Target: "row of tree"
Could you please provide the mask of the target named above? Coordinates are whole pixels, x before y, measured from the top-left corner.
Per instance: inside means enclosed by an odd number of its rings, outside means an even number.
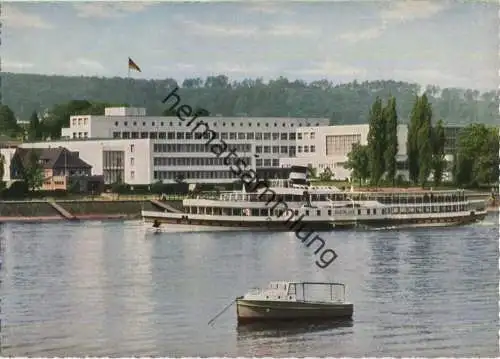
[[[209,110],[211,114],[227,116],[308,117],[329,117],[332,124],[353,124],[366,123],[371,106],[377,97],[385,101],[393,95],[396,100],[400,123],[409,123],[415,96],[425,91],[437,118],[441,118],[446,124],[496,123],[499,103],[496,91],[480,92],[472,89],[440,88],[431,85],[423,88],[417,84],[394,81],[373,81],[336,84],[326,80],[315,81],[308,83],[300,80],[292,81],[283,77],[265,82],[261,79],[248,79],[238,82],[229,80],[227,76],[222,75],[191,79],[178,82],[174,79],[148,80],[117,78],[73,77],[2,73],[2,85],[8,89],[2,99],[21,120],[28,120],[33,111],[43,115],[46,111],[56,120],[51,120],[47,130],[55,138],[60,131],[61,122],[59,118],[69,111],[88,109],[94,114],[103,114],[102,104],[127,104],[146,107],[148,115],[161,115],[166,107],[162,102],[168,92],[177,86],[183,103]]]
[[[41,116],[34,110],[29,117],[28,125],[24,126],[19,124],[13,111],[6,105],[0,105],[0,134],[6,137],[35,141],[49,138],[54,139],[59,139],[61,135],[61,128],[69,126],[70,116],[77,115],[103,115],[105,107],[120,106],[128,106],[123,104],[114,104],[99,102],[92,102],[85,100],[72,100],[67,103],[54,105],[51,109]]]
[[[398,145],[397,126],[398,126],[396,106],[396,99],[391,97],[384,108],[381,98],[377,98],[370,111],[369,118],[369,131],[367,140],[368,168],[370,175],[370,184],[378,185],[385,172],[387,180],[394,182],[396,177]]]
[[[446,164],[444,151],[445,149],[446,140],[443,123],[440,119],[434,127],[432,123],[432,109],[425,93],[421,97],[417,97],[412,111],[410,123],[408,130],[407,148],[409,179],[414,183],[419,183],[423,188],[428,181],[430,174],[432,173],[435,187],[441,184]]]
[[[27,190],[31,191],[35,191],[41,188],[43,184],[44,178],[44,172],[42,167],[39,161],[39,157],[35,151],[30,151],[28,156],[28,160],[24,163],[22,168],[20,168],[20,181],[25,185]],[[2,180],[4,176],[4,166],[5,160],[4,156],[0,154],[0,189],[4,189],[5,184]],[[14,189],[14,192],[18,192],[18,189]]]
[[[396,179],[397,167],[398,141],[398,118],[396,106],[396,99],[392,96],[384,107],[381,98],[376,98],[369,113],[369,132],[367,138],[367,145],[362,145],[358,143],[354,144],[352,149],[348,156],[348,160],[346,164],[346,168],[351,169],[351,177],[359,180],[361,183],[369,179],[371,184],[375,185],[379,185],[384,176],[387,181],[394,183]]]
[[[499,157],[499,144],[500,142],[499,129],[494,127],[489,127],[483,124],[471,124],[462,130],[458,140],[457,150],[454,156],[454,160],[452,169],[455,182],[461,185],[478,186],[478,185],[499,183],[499,168],[500,164]]]
[[[368,180],[371,185],[378,186],[383,181],[394,184],[402,181],[402,173],[397,176],[398,169],[407,169],[410,182],[425,187],[431,177],[435,186],[439,186],[443,181],[443,176],[448,169],[452,175],[454,184],[458,186],[477,186],[498,183],[500,162],[499,157],[499,129],[482,124],[471,124],[465,127],[459,132],[452,164],[447,163],[445,156],[446,137],[443,121],[439,120],[435,126],[432,122],[433,115],[432,108],[425,93],[421,96],[416,96],[408,129],[407,148],[407,160],[398,162],[397,158],[398,148],[398,117],[396,107],[396,100],[392,97],[384,107],[381,99],[377,98],[371,108],[369,118],[369,132],[366,145],[355,144],[348,156],[346,168],[351,169],[351,178],[359,180],[360,184]]]

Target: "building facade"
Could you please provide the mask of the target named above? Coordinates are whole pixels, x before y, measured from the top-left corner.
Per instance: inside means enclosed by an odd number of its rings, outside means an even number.
[[[297,129],[297,154],[296,158],[284,158],[280,159],[280,165],[284,167],[289,167],[293,165],[311,166],[316,169],[318,175],[328,167],[333,174],[333,178],[341,180],[349,179],[351,170],[345,168],[349,152],[352,150],[352,146],[357,143],[363,145],[367,144],[369,128],[369,124],[361,124],[359,125],[348,125],[321,127],[305,127]],[[406,178],[408,173],[405,169],[405,163],[407,159],[406,151],[407,133],[407,125],[398,125],[398,153],[396,158],[398,165],[398,174]]]
[[[46,148],[24,147],[17,148],[2,148],[0,152],[4,158],[4,181],[9,183],[18,180],[23,180],[25,172],[36,165],[40,168],[43,181],[40,189],[49,191],[60,190],[67,190],[72,189],[73,185],[77,184],[76,192],[87,192],[92,187],[97,190],[103,179],[98,176],[91,176],[91,169],[93,167],[81,159],[78,152],[73,152],[63,147]]]
[[[150,139],[129,140],[115,139],[105,139],[101,140],[95,139],[77,139],[75,140],[50,141],[31,143],[25,143],[20,146],[23,148],[57,148],[61,146],[67,148],[72,151],[79,153],[80,158],[92,166],[92,175],[102,175],[104,178],[104,183],[109,184],[120,182],[131,184],[148,184],[153,182],[152,175],[152,169],[153,147]]]
[[[224,153],[218,156],[211,151],[211,145],[223,142],[227,144],[228,150],[233,149],[238,158],[243,159],[247,165],[256,170],[279,170],[281,157],[296,157],[297,145],[296,129],[311,126],[324,127],[329,124],[329,119],[226,117],[202,117],[203,124],[194,121],[190,126],[176,117],[147,116],[144,108],[105,108],[105,116],[84,115],[70,116],[70,127],[62,129],[63,141],[34,143],[29,145],[46,147],[53,146],[63,146],[79,152],[83,159],[92,165],[94,173],[103,173],[106,183],[112,183],[118,179],[130,184],[145,184],[160,181],[173,183],[181,178],[190,183],[212,183],[231,182],[238,179],[230,172]],[[207,131],[214,131],[214,139]]]
[[[297,155],[293,158],[280,158],[280,167],[289,167],[293,165],[311,166],[316,169],[318,175],[328,167],[333,174],[333,178],[341,180],[349,179],[351,170],[345,168],[348,157],[354,143],[359,143],[367,146],[369,127],[368,123],[359,125],[348,125],[320,127],[303,127],[297,129]],[[452,180],[451,169],[451,164],[453,160],[453,156],[456,151],[459,134],[464,127],[449,125],[444,127],[446,140],[444,152],[448,166],[447,170],[443,173],[443,180]],[[397,176],[401,175],[404,179],[408,179],[407,154],[408,125],[398,125],[397,131],[398,141],[398,153],[396,157],[397,165]]]
[[[274,178],[284,169],[294,165],[313,166],[320,174],[328,167],[337,179],[349,179],[351,171],[345,168],[347,157],[354,143],[367,144],[369,124],[329,126],[329,119],[226,117],[201,117],[190,124],[175,117],[147,116],[144,108],[106,108],[104,116],[84,115],[70,116],[70,127],[62,129],[63,140],[58,141],[23,144],[21,146],[45,148],[62,146],[79,153],[81,158],[92,166],[93,175],[103,175],[106,184],[121,182],[132,184],[149,184],[158,181],[172,183],[181,180],[191,183],[223,183],[238,180],[229,169],[230,163],[225,158],[232,148],[237,158],[243,159],[250,168]],[[407,125],[398,125],[398,174],[407,179],[406,160]],[[445,129],[447,138],[446,157],[450,162],[456,145],[456,140],[460,127],[450,126]],[[212,153],[212,144],[227,143],[227,151],[219,155]]]

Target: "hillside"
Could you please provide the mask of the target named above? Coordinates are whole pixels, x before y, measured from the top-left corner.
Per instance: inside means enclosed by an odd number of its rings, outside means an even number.
[[[273,116],[328,117],[334,124],[351,124],[367,122],[368,111],[377,96],[387,99],[391,94],[396,97],[400,122],[407,122],[416,95],[426,90],[433,107],[434,119],[443,119],[447,124],[465,124],[476,122],[496,125],[499,105],[495,91],[483,93],[468,89],[442,89],[429,85],[425,90],[416,84],[392,81],[354,82],[346,84],[334,85],[325,80],[308,83],[281,78],[265,83],[258,79],[239,82],[230,82],[226,76],[220,75],[215,77],[187,79],[181,84],[180,94],[183,102],[195,107],[206,108],[210,113],[228,116]],[[41,112],[54,106],[76,99],[85,99],[92,102],[123,103],[146,107],[149,115],[159,115],[166,109],[161,101],[176,83],[174,79],[156,80],[140,80],[121,78],[73,77],[6,73],[2,73],[2,102],[11,108],[19,119],[27,120],[33,111]]]

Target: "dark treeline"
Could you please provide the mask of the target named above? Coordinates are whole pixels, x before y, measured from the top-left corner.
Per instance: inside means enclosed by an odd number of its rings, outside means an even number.
[[[386,100],[392,95],[396,100],[400,123],[409,123],[414,97],[425,91],[436,118],[440,118],[447,124],[496,123],[499,104],[496,91],[481,93],[475,90],[450,88],[442,89],[431,85],[424,88],[418,85],[404,82],[390,81],[353,82],[345,84],[333,84],[326,80],[316,81],[308,83],[299,80],[293,81],[283,78],[272,80],[266,83],[260,79],[247,79],[239,82],[231,81],[223,75],[201,78],[186,79],[180,83],[173,79],[157,80],[145,80],[121,78],[73,77],[2,73],[3,104],[8,105],[19,119],[28,120],[34,110],[39,113],[52,109],[55,105],[67,103],[71,100],[87,100],[91,102],[114,104],[127,104],[146,107],[149,115],[161,115],[165,109],[161,101],[172,88],[179,85],[183,102],[195,107],[205,108],[213,115],[235,116],[322,117],[330,118],[332,124],[346,124],[367,123],[370,107],[377,97]]]

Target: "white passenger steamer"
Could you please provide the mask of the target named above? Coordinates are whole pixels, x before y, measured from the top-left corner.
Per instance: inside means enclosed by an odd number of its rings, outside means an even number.
[[[403,190],[395,192],[366,192],[342,191],[335,187],[320,187],[308,186],[306,173],[307,167],[293,167],[288,180],[268,180],[268,186],[262,185],[252,191],[252,185],[246,186],[240,191],[223,192],[216,195],[204,194],[195,195],[183,200],[183,210],[179,212],[141,211],[144,222],[157,230],[188,231],[247,230],[284,231],[296,232],[306,228],[321,231],[358,227],[385,228],[451,226],[472,223],[483,219],[486,215],[486,201],[470,201],[463,190],[409,192]]]

